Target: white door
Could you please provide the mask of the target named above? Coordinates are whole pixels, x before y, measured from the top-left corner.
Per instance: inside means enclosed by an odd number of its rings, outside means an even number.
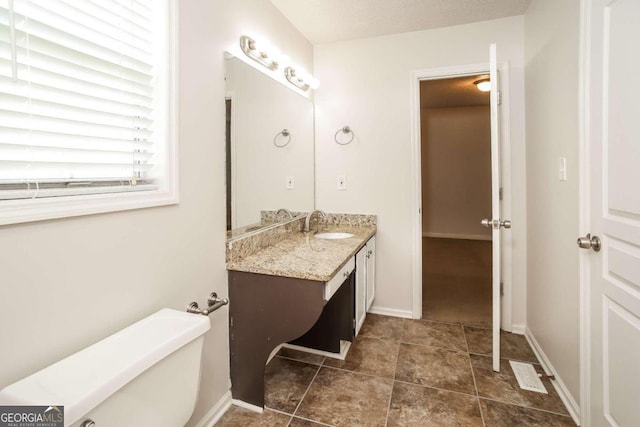
[[[587,283],[589,305],[587,309],[589,349],[586,359],[586,370],[589,380],[590,397],[587,401],[588,413],[582,425],[631,427],[640,425],[640,81],[637,76],[640,69],[640,0],[591,0],[584,3],[589,21],[586,30],[586,50],[590,56],[586,68],[586,98],[585,133],[587,145],[586,196],[590,197],[585,233],[589,232],[591,239],[584,238],[579,241],[585,249],[581,255],[587,266]],[[602,247],[596,252],[598,242],[593,236],[598,236]]]
[[[491,87],[490,100],[491,122],[491,164],[492,186],[492,219],[483,219],[482,224],[492,229],[492,327],[493,331],[492,340],[493,370],[499,373],[500,365],[500,345],[501,299],[501,228],[510,228],[510,221],[501,219],[500,192],[500,177],[501,173],[499,148],[500,144],[499,89],[499,78],[497,68],[497,59],[496,44],[491,44],[490,49],[490,75]]]
[[[357,336],[361,327],[364,322],[366,314],[366,294],[367,268],[366,264],[367,250],[366,245],[357,253],[355,263],[356,267],[355,300],[355,335]]]
[[[367,267],[366,279],[367,291],[367,301],[366,306],[367,312],[370,308],[375,298],[375,258],[376,254],[375,243],[375,236],[372,236],[366,245],[367,253],[367,261],[366,259]]]

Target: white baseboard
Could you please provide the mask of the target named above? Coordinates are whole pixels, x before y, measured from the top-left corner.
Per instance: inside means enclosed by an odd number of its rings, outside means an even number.
[[[376,306],[374,304],[368,311],[369,313],[381,315],[411,319],[413,314],[411,310],[399,310]]]
[[[514,334],[522,335],[526,335],[526,330],[527,328],[525,324],[512,324],[512,328],[510,332]]]
[[[222,397],[207,413],[202,419],[201,421],[197,423],[195,427],[212,427],[219,420],[232,404],[232,398],[231,391],[227,391]]]
[[[351,342],[342,340],[340,342],[340,353],[334,353],[301,346],[286,343],[282,344],[282,347],[303,352],[314,354],[331,358],[341,360],[345,360],[351,345]]]
[[[236,399],[232,399],[232,404],[239,407],[258,413],[262,413],[264,412],[264,408],[245,402],[241,400]]]
[[[465,240],[476,240],[491,241],[492,239],[491,235],[462,234],[446,233],[422,232],[423,237],[436,238],[460,239]]]
[[[283,346],[285,344],[280,344],[271,352],[266,363],[268,365],[273,358],[280,350]]]
[[[568,389],[542,349],[530,329],[526,326],[525,336],[537,358],[540,362],[544,371],[548,375],[552,375],[556,378],[551,382],[575,423],[579,426],[580,424],[580,409],[577,402]]]

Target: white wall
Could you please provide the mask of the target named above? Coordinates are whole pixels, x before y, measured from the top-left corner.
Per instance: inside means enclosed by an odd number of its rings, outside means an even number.
[[[532,2],[525,15],[527,169],[528,267],[528,326],[575,399],[579,402],[579,250],[575,243],[578,233],[578,126],[579,2],[567,0],[538,0]],[[567,157],[567,182],[560,182],[558,178],[558,157]]]
[[[375,307],[383,309],[396,310],[409,315],[412,308],[412,221],[411,176],[410,72],[414,70],[461,65],[488,63],[489,43],[498,43],[499,61],[508,61],[510,68],[510,98],[511,102],[510,123],[511,152],[505,155],[511,160],[513,175],[508,182],[513,204],[512,216],[511,243],[513,248],[514,324],[524,324],[526,315],[525,298],[526,265],[525,228],[523,18],[520,16],[466,25],[320,45],[315,46],[315,74],[321,83],[316,95],[316,154],[317,158],[316,207],[329,211],[378,214],[378,287]],[[333,141],[334,133],[345,124],[351,126],[357,136],[349,146],[339,146]],[[347,176],[348,191],[336,190],[336,177],[339,173]]]
[[[223,63],[223,50],[236,47],[240,35],[248,31],[266,36],[292,58],[308,69],[312,69],[312,47],[267,0],[191,1],[180,2],[180,205],[0,227],[0,258],[2,262],[2,293],[0,302],[0,388],[5,386],[99,340],[162,307],[170,307],[183,310],[192,299],[204,302],[209,292],[216,291],[223,296],[227,294],[224,248],[225,236],[225,131]],[[191,424],[201,419],[229,388],[227,309],[223,309],[211,316],[212,330],[207,333],[199,399]]]
[[[423,236],[466,239],[491,240],[491,230],[481,225],[479,219],[491,217],[491,140],[490,109],[488,105],[469,106],[421,109],[422,205],[422,226]]]
[[[314,207],[314,147],[313,102],[236,58],[225,59],[227,93],[233,95],[231,124],[232,130],[232,208],[233,228],[241,227],[261,221],[260,211],[286,208],[295,212],[311,211]],[[275,142],[281,145],[289,141],[284,147],[274,146],[274,137],[285,128],[290,132],[289,139],[279,135]],[[286,182],[288,175],[294,178],[294,189],[286,189]]]

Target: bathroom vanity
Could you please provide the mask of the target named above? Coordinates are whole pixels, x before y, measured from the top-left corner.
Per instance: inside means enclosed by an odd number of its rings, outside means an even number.
[[[282,344],[286,343],[344,357],[348,342],[357,334],[374,294],[375,215],[329,215],[319,225],[322,233],[350,233],[350,237],[336,239],[316,237],[316,232],[301,233],[303,218],[257,233],[248,240],[231,240],[227,247],[227,268],[229,272],[231,381],[233,398],[262,408],[264,404],[264,378],[265,366],[273,352]]]

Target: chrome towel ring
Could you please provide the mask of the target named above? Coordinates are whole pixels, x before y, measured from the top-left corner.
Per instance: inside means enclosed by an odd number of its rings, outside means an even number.
[[[354,139],[355,135],[352,129],[348,126],[344,126],[335,133],[334,138],[335,142],[340,145],[347,145],[351,143]],[[341,133],[346,134],[351,134],[351,136],[349,140],[344,142],[342,142],[338,139],[338,135]]]
[[[288,129],[284,129],[274,136],[273,142],[276,147],[280,148],[284,147],[290,143],[291,139],[291,135]],[[282,140],[285,142],[278,142],[278,140]],[[283,138],[278,138],[281,137]]]

